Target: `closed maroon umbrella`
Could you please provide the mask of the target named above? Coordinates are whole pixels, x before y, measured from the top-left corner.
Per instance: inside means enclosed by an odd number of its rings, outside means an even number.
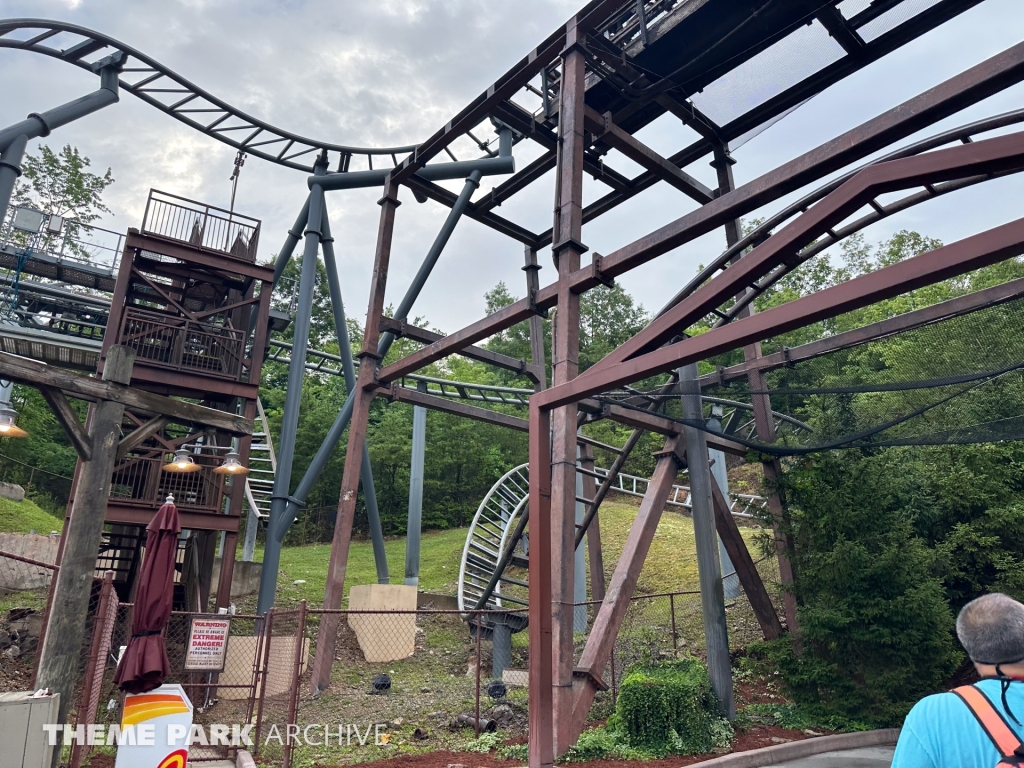
[[[176,558],[180,528],[178,511],[173,503],[173,497],[168,497],[167,502],[159,510],[147,528],[147,539],[144,559],[139,573],[129,642],[115,675],[115,682],[122,691],[134,694],[145,693],[160,686],[171,670],[162,634],[172,610]]]

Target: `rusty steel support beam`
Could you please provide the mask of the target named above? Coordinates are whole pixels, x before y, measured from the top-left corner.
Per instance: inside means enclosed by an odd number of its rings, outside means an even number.
[[[370,406],[374,396],[373,388],[375,372],[380,362],[380,356],[377,351],[380,338],[379,317],[383,316],[387,274],[390,260],[396,210],[399,205],[397,183],[385,183],[380,204],[382,208],[380,218],[365,328],[356,387],[353,392],[355,399],[349,429],[349,435],[337,516],[325,588],[324,609],[340,609],[344,596],[344,584],[359,484]],[[339,614],[322,616],[310,684],[315,692],[323,691],[329,684],[335,653]]]
[[[599,509],[600,503],[597,497],[598,488],[594,474],[585,473],[594,473],[595,464],[592,446],[585,444],[580,444],[580,466],[585,472],[582,477],[583,498],[593,500],[588,504],[587,515],[591,518],[585,528],[582,520],[577,533],[574,548],[579,546],[580,535],[586,535],[590,569],[591,587],[590,601],[603,602],[606,590],[600,527]]]
[[[457,138],[473,128],[491,113],[496,106],[509,98],[523,87],[566,48],[567,38],[584,34],[621,6],[621,0],[592,0],[563,26],[554,32],[527,56],[522,59],[477,97],[441,129],[419,146],[392,171],[390,182],[394,184],[404,183],[430,160],[441,152]]]
[[[681,436],[668,437],[663,449],[658,455],[657,464],[628,535],[618,562],[609,582],[604,600],[596,617],[580,659],[577,676],[573,688],[573,739],[577,738],[583,729],[595,695],[604,686],[601,677],[611,658],[617,636],[634,592],[640,572],[661,518],[667,500],[680,469],[685,463],[682,457],[683,445]],[[531,424],[535,414],[541,415],[545,413],[535,406],[531,410]]]
[[[551,443],[551,417],[549,412],[531,405],[530,414],[529,449],[530,482],[529,487],[529,513],[531,520],[531,543],[528,569],[529,575],[528,599],[532,609],[528,629],[529,648],[528,685],[530,693],[528,750],[530,768],[549,768],[554,765],[553,698],[551,657],[552,653],[552,614],[549,608],[552,602],[551,491],[552,460]]]
[[[716,529],[733,564],[742,587],[751,605],[765,640],[772,640],[781,637],[783,633],[782,624],[739,529],[735,519],[730,512],[728,502],[717,483],[713,483],[712,491]]]
[[[992,287],[968,294],[832,336],[735,365],[701,377],[702,385],[723,384],[745,377],[754,369],[763,373],[833,352],[851,348],[930,324],[1015,300],[1024,296],[1024,278],[1018,278]]]
[[[576,272],[571,279],[572,287],[579,292],[585,292],[666,252],[711,231],[834,171],[866,157],[872,153],[1024,79],[1024,43],[1020,43],[838,137],[773,170],[623,248]],[[508,306],[381,370],[381,381],[394,380],[527,319],[533,312],[554,307],[557,297],[557,285],[549,285],[535,294]],[[541,237],[542,243],[550,239],[550,235]]]
[[[591,377],[588,372],[568,384],[533,395],[530,408],[551,409],[594,393],[639,380],[675,368],[684,363],[701,360],[826,319],[1017,256],[1024,253],[1024,218],[1012,222],[771,309],[632,359]]]
[[[535,382],[535,389],[539,391],[547,388],[545,337],[542,314],[532,313],[529,319],[529,332],[531,352],[531,364],[539,374],[539,378]],[[526,274],[527,299],[534,297],[539,289],[539,272],[541,267],[538,263],[536,249],[527,246],[525,250],[525,265],[522,269]]]
[[[570,383],[578,375],[580,295],[570,289],[569,278],[579,267],[581,255],[588,249],[581,243],[582,231],[583,162],[585,149],[584,102],[586,82],[585,57],[578,36],[585,32],[571,23],[567,29],[565,49],[562,56],[558,162],[556,169],[556,206],[553,229],[557,237],[552,249],[559,276],[552,356],[553,386]],[[551,413],[552,447],[551,491],[552,611],[552,711],[555,756],[563,754],[575,741],[571,721],[574,654],[574,583],[577,445],[577,403],[567,403]]]
[[[543,369],[524,360],[515,358],[480,347],[474,346],[469,346],[460,351],[461,356],[518,373],[537,383],[544,374]],[[408,338],[421,343],[430,344],[444,338],[443,334],[417,327],[406,322],[383,315],[380,319],[380,328],[382,332],[390,332],[397,337]]]
[[[585,114],[585,126],[593,135],[594,142],[602,142],[615,149],[644,168],[648,171],[699,203],[705,204],[714,199],[714,193],[702,183],[660,155],[614,123],[611,113],[602,114],[588,107]]]
[[[795,257],[802,248],[879,195],[938,182],[1024,166],[1024,133],[1016,133],[866,167],[812,208],[651,323],[642,331],[589,369],[586,376],[596,376],[637,355],[661,346],[696,321],[787,260]]]
[[[773,522],[773,534],[783,593],[783,601],[788,629],[794,637],[796,649],[801,646],[797,637],[799,629],[797,607],[793,590],[794,575],[789,555],[792,544],[791,538],[784,532],[788,529],[788,513],[776,486],[781,474],[781,464],[777,458],[762,460],[762,470],[765,482],[769,508]],[[763,442],[775,442],[775,426],[770,398],[766,395],[755,395],[752,400],[757,435]],[[716,149],[714,165],[717,173],[720,193],[727,193],[736,188],[732,167],[734,162],[725,145]],[[735,219],[725,225],[727,248],[736,245],[743,237],[741,220]],[[747,378],[751,392],[765,392],[764,377],[757,371],[751,371]],[[760,359],[762,355],[760,340],[744,347],[744,359],[748,361]],[[753,315],[756,311],[754,303],[749,301],[738,316],[745,317]],[[736,296],[737,301],[742,300],[744,291],[739,291]],[[741,255],[737,254],[732,263],[740,259]]]
[[[406,387],[392,386],[378,389],[375,394],[395,402],[403,402],[472,419],[478,421],[525,432],[529,430],[529,422],[524,419],[500,412],[466,404],[455,400],[439,397]]]

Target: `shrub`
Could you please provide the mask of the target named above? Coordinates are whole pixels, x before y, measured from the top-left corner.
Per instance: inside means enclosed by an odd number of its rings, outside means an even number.
[[[919,482],[899,460],[900,452],[882,452],[872,455],[850,452],[816,455],[788,469],[783,485],[790,507],[794,565],[803,653],[797,657],[786,640],[767,645],[770,655],[782,673],[782,682],[796,702],[824,716],[834,715],[874,725],[896,725],[918,698],[939,688],[961,659],[953,643],[953,618],[941,581],[935,576],[936,555],[914,531],[914,520],[931,506],[931,499],[917,487]]]
[[[631,746],[653,752],[680,754],[705,753],[732,735],[722,730],[720,705],[712,690],[706,667],[693,657],[678,660],[634,668],[622,682],[618,698],[615,722],[622,730]]]

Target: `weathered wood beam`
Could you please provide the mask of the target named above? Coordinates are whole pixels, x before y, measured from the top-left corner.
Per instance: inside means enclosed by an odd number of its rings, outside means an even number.
[[[171,422],[202,427],[211,427],[236,436],[252,435],[252,422],[240,416],[147,392],[112,381],[103,380],[48,365],[7,353],[0,352],[0,377],[21,384],[38,388],[49,387],[61,390],[67,395],[93,401],[101,400],[118,403],[133,411],[168,417]]]
[[[53,387],[41,386],[38,389],[51,408],[79,456],[84,462],[92,459],[92,444],[91,439],[68,400],[62,391]]]
[[[123,459],[128,453],[142,445],[147,439],[162,429],[170,422],[166,417],[158,416],[151,419],[137,428],[119,441],[117,453],[117,460]]]

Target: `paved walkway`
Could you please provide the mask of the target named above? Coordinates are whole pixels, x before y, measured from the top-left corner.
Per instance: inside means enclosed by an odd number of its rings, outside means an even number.
[[[870,747],[848,750],[828,752],[809,757],[777,764],[774,768],[889,768],[894,752],[894,746],[886,747]]]

